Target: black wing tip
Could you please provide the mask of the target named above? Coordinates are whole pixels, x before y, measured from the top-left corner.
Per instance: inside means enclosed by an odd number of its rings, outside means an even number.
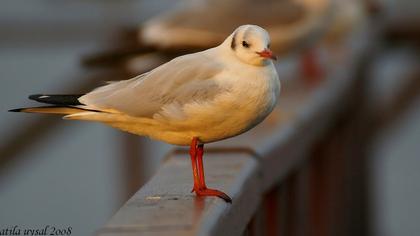
[[[18,108],[16,109],[11,109],[7,111],[9,112],[21,112],[25,109],[23,108]]]
[[[31,100],[33,100],[42,103],[57,105],[67,106],[84,105],[78,101],[79,96],[80,97],[84,95],[83,94],[69,95],[61,95],[41,94],[34,94],[27,97]]]

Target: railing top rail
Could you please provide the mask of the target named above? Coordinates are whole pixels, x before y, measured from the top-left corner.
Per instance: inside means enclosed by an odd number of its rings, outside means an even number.
[[[260,194],[255,194],[260,192],[257,160],[247,153],[232,153],[227,154],[215,153],[207,153],[206,170],[211,174],[207,180],[209,186],[219,185],[220,188],[228,189],[227,194],[237,196],[233,204],[227,204],[222,200],[215,198],[196,198],[194,194],[190,192],[192,187],[191,183],[190,163],[186,160],[185,155],[178,154],[167,160],[160,168],[154,177],[138,192],[131,198],[106,226],[99,231],[99,235],[136,235],[140,234],[163,235],[218,235],[222,232],[226,235],[239,235],[242,229],[238,227],[226,227],[230,225],[245,225],[255,210],[259,201]]]

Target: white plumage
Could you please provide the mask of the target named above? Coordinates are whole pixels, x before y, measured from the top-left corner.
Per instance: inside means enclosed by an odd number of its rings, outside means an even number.
[[[77,110],[64,117],[68,119],[98,121],[131,133],[146,136],[176,145],[189,145],[193,137],[197,137],[201,143],[213,142],[231,137],[242,133],[250,129],[259,123],[271,112],[275,105],[279,94],[280,86],[279,80],[273,64],[270,58],[273,54],[265,54],[260,52],[272,52],[268,49],[270,42],[268,33],[260,27],[253,25],[245,25],[238,28],[219,46],[197,53],[185,55],[174,59],[158,67],[151,71],[128,80],[110,83],[82,96],[77,100],[84,105],[76,106],[87,110]]]
[[[253,25],[244,25],[235,30],[221,45],[198,53],[181,56],[146,73],[125,81],[114,82],[96,89],[82,96],[76,95],[31,95],[29,98],[37,101],[55,105],[53,106],[17,109],[11,111],[65,114],[65,119],[72,119],[98,121],[131,133],[147,136],[173,144],[182,145],[190,145],[190,152],[194,182],[193,191],[199,196],[217,196],[228,202],[233,201],[228,195],[218,190],[208,188],[205,183],[203,162],[204,144],[232,137],[247,131],[262,121],[272,110],[276,104],[280,88],[279,80],[272,61],[275,57],[269,49],[270,40],[267,32],[260,27]]]

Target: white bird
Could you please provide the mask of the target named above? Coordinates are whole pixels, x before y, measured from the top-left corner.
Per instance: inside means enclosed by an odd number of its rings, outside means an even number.
[[[193,191],[200,196],[218,196],[230,203],[231,198],[223,192],[207,188],[204,178],[204,171],[202,159],[204,144],[221,140],[238,135],[252,128],[262,121],[274,109],[280,90],[280,82],[272,61],[275,57],[270,49],[270,38],[265,29],[255,25],[244,25],[239,27],[218,46],[207,50],[178,57],[148,72],[128,80],[115,82],[99,87],[84,95],[30,95],[30,99],[53,105],[49,106],[25,108],[10,110],[16,112],[26,112],[64,114],[66,119],[97,121],[125,131],[177,145],[190,145],[190,154],[192,162],[194,185]]]
[[[138,35],[139,41],[144,45],[152,45],[163,49],[168,48],[176,48],[188,46],[201,48],[216,45],[223,41],[226,35],[238,25],[248,22],[253,22],[262,26],[270,32],[272,47],[278,53],[284,54],[304,48],[313,46],[325,32],[331,23],[331,19],[335,13],[335,0],[266,0],[262,1],[246,0],[190,0],[184,1],[176,7],[164,13],[151,18],[141,25]]]

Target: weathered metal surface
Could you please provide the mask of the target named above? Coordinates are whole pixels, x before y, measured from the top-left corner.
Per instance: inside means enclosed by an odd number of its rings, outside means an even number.
[[[186,154],[177,154],[168,159],[160,168],[154,177],[121,208],[106,226],[99,231],[97,235],[223,235],[239,235],[245,228],[260,201],[261,194],[260,183],[261,178],[258,178],[258,167],[257,160],[249,154],[241,152],[224,154],[210,152],[204,157],[207,183],[209,187],[216,188],[224,191],[233,198],[233,203],[229,204],[216,197],[196,197],[194,193],[190,193],[193,184],[189,158]]]

